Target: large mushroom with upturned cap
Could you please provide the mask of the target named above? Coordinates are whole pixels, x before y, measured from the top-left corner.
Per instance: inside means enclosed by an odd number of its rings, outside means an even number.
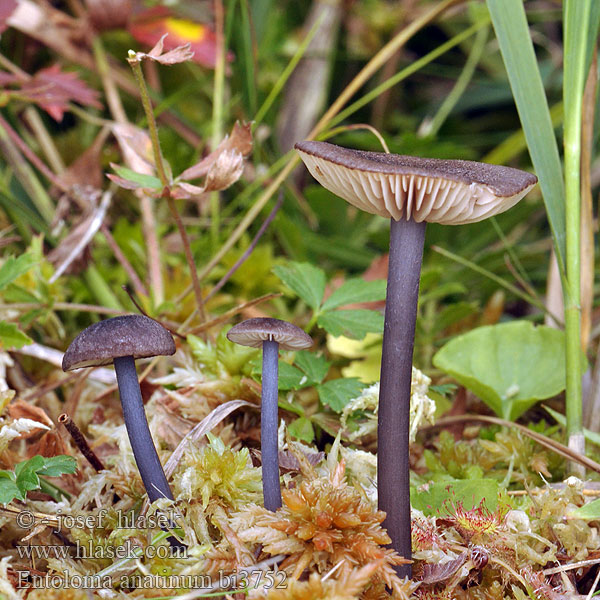
[[[426,222],[454,225],[476,222],[500,213],[515,205],[538,181],[534,175],[514,168],[462,160],[440,160],[348,149],[324,142],[304,141],[294,145],[312,176],[323,186],[363,211],[390,218],[391,222],[388,276],[385,313],[378,415],[377,487],[379,508],[386,512],[385,526],[391,538],[393,548],[405,558],[411,559],[411,533],[409,479],[409,421],[412,360],[420,275]],[[396,569],[400,576],[410,576],[410,565],[401,565]]]
[[[125,424],[136,462],[150,501],[165,497],[172,500],[173,496],[152,439],[145,413],[135,366],[135,359],[164,355],[172,355],[175,351],[175,345],[171,334],[159,323],[148,317],[140,315],[126,315],[112,318],[97,322],[82,331],[71,343],[63,357],[62,367],[65,371],[114,363]]]
[[[312,347],[313,339],[301,329],[291,323],[273,318],[251,318],[236,325],[227,332],[227,339],[238,344],[262,349],[263,358],[262,367],[261,416],[261,452],[264,506],[271,511],[276,511],[282,504],[279,475],[278,438],[278,352],[280,347],[285,350],[299,350]]]

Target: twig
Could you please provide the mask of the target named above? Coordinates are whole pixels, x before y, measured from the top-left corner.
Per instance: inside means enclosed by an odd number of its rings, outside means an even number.
[[[48,310],[63,311],[72,310],[78,312],[96,312],[100,314],[104,314],[119,315],[126,314],[126,311],[106,307],[97,305],[93,305],[78,303],[57,302],[52,304],[40,303],[13,303],[0,305],[0,311],[8,309],[25,311],[42,308],[47,308]]]
[[[127,294],[134,305],[141,314],[147,317],[152,318],[158,322],[173,335],[177,336],[181,339],[185,340],[186,336],[181,334],[177,331],[175,331],[164,323],[152,317],[150,317],[140,304],[136,300],[132,292],[127,285],[123,285],[122,288]]]
[[[182,326],[180,328],[188,334],[197,334],[207,330],[219,324],[227,321],[240,312],[255,305],[280,296],[283,294],[279,293],[271,293],[241,304],[229,310],[215,318],[191,329],[192,330],[186,331],[186,327]]]
[[[98,472],[102,471],[106,468],[101,461],[91,448],[81,431],[68,414],[62,413],[58,418],[58,422],[65,426],[74,443],[93,468]]]
[[[586,566],[591,566],[595,565],[600,564],[600,559],[590,559],[576,562],[572,562],[556,567],[545,569],[542,571],[544,575],[550,575],[570,570],[575,569]]]
[[[278,199],[271,212],[259,229],[248,248],[230,269],[212,289],[205,299],[205,302],[214,296],[227,282],[237,270],[247,259],[255,248],[258,242],[270,224],[272,222],[283,203],[284,198],[283,191],[280,191]]]
[[[101,223],[100,230],[105,237],[107,242],[113,253],[128,275],[138,295],[148,296],[148,292],[132,265],[122,251],[105,223]]]
[[[514,429],[517,429],[543,446],[561,455],[569,460],[578,462],[588,468],[600,473],[600,464],[584,455],[548,437],[531,430],[517,423],[495,417],[480,415],[467,415],[450,416],[440,419],[432,428],[442,427],[450,425],[472,421],[477,421],[494,424]]]
[[[200,281],[194,259],[192,254],[188,236],[173,198],[168,187],[166,187],[163,194],[167,201],[169,208],[178,228],[182,241],[186,258],[190,272],[194,292],[197,304],[197,310],[203,323],[206,319]]]
[[[85,246],[89,243],[101,226],[112,197],[112,191],[107,191],[102,194],[102,199],[88,228],[60,266],[58,266],[55,272],[49,280],[49,283],[54,283],[64,272],[68,267],[81,253]]]

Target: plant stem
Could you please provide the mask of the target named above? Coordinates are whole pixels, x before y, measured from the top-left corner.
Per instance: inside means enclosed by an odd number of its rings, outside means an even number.
[[[225,63],[224,10],[222,0],[214,0],[216,44],[216,57],[214,75],[213,108],[212,121],[213,130],[212,133],[212,150],[216,149],[223,136],[223,117],[224,95]],[[212,191],[209,196],[210,200],[211,224],[210,230],[212,242],[216,245],[218,241],[220,226],[220,216],[219,193],[216,191]]]
[[[564,7],[564,73],[563,96],[565,109],[564,128],[565,198],[566,240],[566,279],[563,283],[565,296],[566,356],[566,409],[568,446],[579,452],[585,449],[582,424],[581,322],[580,291],[581,266],[580,225],[581,194],[580,185],[581,141],[581,116],[583,93],[585,81],[587,32],[590,25],[590,3],[570,0],[566,0]]]
[[[139,87],[144,109],[148,123],[148,127],[153,149],[157,173],[164,187],[163,196],[166,200],[170,211],[175,221],[181,237],[196,299],[200,316],[203,322],[205,319],[204,304],[198,275],[186,231],[170,191],[170,182],[166,173],[159,141],[157,128],[149,95],[139,60],[132,58],[128,59]]]
[[[157,173],[160,180],[163,186],[168,187],[170,183],[165,170],[156,123],[150,98],[141,67],[139,59],[128,59],[140,91],[142,103],[146,117],[152,145]]]
[[[421,266],[426,222],[418,223],[412,220],[391,220],[389,261],[382,354],[378,422],[377,483],[379,509],[385,511],[387,516],[383,524],[392,540],[392,546],[402,557],[411,559],[411,522],[409,448],[410,404],[413,351]],[[410,577],[411,569],[409,565],[401,565],[395,568],[400,577]]]
[[[175,201],[172,197],[168,188],[165,188],[163,196],[166,198],[168,206],[175,221],[181,237],[187,262],[190,270],[190,275],[192,280],[192,284],[197,304],[197,310],[203,323],[206,319],[200,281],[197,271],[186,230],[176,207]]]
[[[125,423],[134,456],[150,502],[165,497],[172,500],[173,496],[161,464],[151,435],[146,417],[133,356],[114,357],[114,364]]]
[[[282,504],[279,473],[278,446],[278,350],[279,346],[278,342],[266,340],[263,344],[262,384],[261,405],[261,453],[264,503],[266,509],[275,512]]]

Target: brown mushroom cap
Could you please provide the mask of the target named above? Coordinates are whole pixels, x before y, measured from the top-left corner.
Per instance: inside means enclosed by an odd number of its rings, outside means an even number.
[[[476,222],[504,211],[516,204],[538,181],[535,175],[514,168],[470,161],[432,159],[349,149],[324,142],[304,141],[294,145],[311,174],[323,186],[365,212],[399,220],[403,218],[445,224],[462,224]]]
[[[285,350],[297,350],[309,348],[313,345],[313,341],[311,337],[298,327],[288,322],[273,318],[251,318],[240,323],[231,328],[227,334],[227,338],[231,341],[241,345],[259,348],[262,347],[263,341],[274,341],[279,343],[281,348]]]
[[[85,367],[106,365],[111,363],[115,357],[131,356],[135,359],[160,355],[172,355],[175,351],[175,345],[172,336],[162,325],[150,318],[142,315],[127,315],[108,319],[95,323],[84,330],[72,341],[63,358],[62,367],[64,371]]]

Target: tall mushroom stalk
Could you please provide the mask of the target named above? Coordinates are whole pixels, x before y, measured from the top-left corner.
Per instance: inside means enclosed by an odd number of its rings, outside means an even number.
[[[508,209],[524,196],[538,181],[534,175],[512,168],[469,161],[430,159],[347,149],[324,142],[304,141],[295,146],[310,172],[323,186],[363,211],[391,218],[389,262],[383,340],[378,418],[377,490],[379,508],[387,513],[384,524],[392,541],[392,547],[404,558],[411,559],[411,533],[409,471],[409,427],[412,362],[420,276],[426,223],[461,224],[479,221]],[[396,569],[399,576],[411,576],[410,565],[400,565]]]
[[[149,498],[150,502],[163,498],[173,499],[172,493],[153,442],[146,417],[135,365],[135,359],[160,355],[172,355],[175,351],[175,346],[172,336],[167,330],[154,320],[142,315],[128,315],[104,320],[94,324],[82,331],[73,341],[64,354],[62,366],[65,371],[86,367],[99,366],[114,363],[124,420],[136,463]]]
[[[288,350],[306,349],[312,346],[313,341],[303,330],[290,323],[275,318],[253,318],[242,322],[231,328],[227,334],[228,339],[235,343],[252,347],[262,347],[263,360],[262,365],[261,420],[261,453],[264,505],[269,510],[275,512],[282,504],[279,474],[278,438],[278,357],[279,347]]]

